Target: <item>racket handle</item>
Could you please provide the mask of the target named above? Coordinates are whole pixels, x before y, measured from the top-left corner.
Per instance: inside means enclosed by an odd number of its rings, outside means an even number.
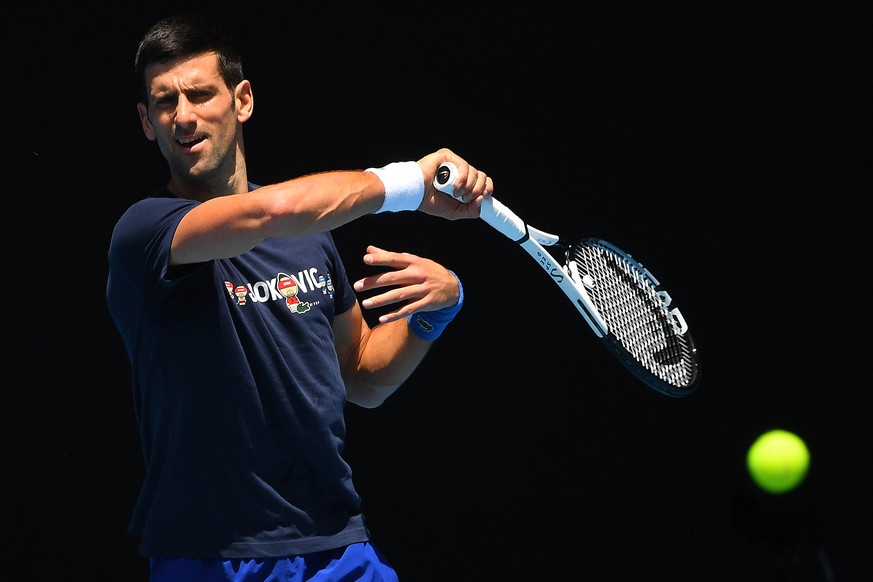
[[[494,228],[513,241],[518,242],[529,236],[528,228],[522,219],[493,196],[489,196],[484,199],[480,209],[480,218]],[[438,190],[454,197],[454,184],[458,171],[456,166],[449,162],[444,162],[438,168],[433,181],[434,187]],[[544,232],[545,239],[540,241],[546,244],[553,244],[558,241],[556,236]],[[538,239],[543,238],[537,235]]]
[[[443,162],[438,168],[433,181],[433,184],[436,189],[455,198],[454,193],[454,182],[457,178],[458,170],[455,164],[448,162]]]

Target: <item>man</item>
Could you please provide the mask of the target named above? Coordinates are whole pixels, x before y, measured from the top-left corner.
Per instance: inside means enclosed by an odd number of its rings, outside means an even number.
[[[363,262],[386,270],[350,284],[329,231],[372,212],[415,210],[452,220],[477,217],[482,200],[493,192],[492,179],[446,148],[418,159],[363,171],[325,172],[261,187],[248,180],[242,127],[253,112],[253,93],[232,40],[212,24],[193,16],[174,16],[157,23],[144,34],[134,64],[144,92],[138,110],[145,137],[156,142],[170,169],[167,186],[131,206],[116,223],[109,249],[108,306],[131,363],[135,410],[146,467],[144,482],[130,524],[130,532],[141,537],[140,552],[151,559],[151,580],[268,580],[397,580],[396,573],[372,545],[349,467],[342,456],[345,434],[343,413],[346,401],[368,408],[379,406],[410,376],[463,303],[463,287],[453,272],[428,259],[369,246]],[[458,167],[454,198],[436,190],[432,183],[439,164],[450,161]],[[368,326],[354,292],[385,289],[362,302],[363,308],[387,308],[376,326]]]

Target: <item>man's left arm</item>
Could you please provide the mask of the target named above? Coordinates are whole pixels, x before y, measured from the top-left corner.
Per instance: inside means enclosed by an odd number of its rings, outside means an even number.
[[[368,265],[387,267],[386,271],[359,280],[353,285],[356,291],[361,292],[388,287],[386,292],[365,299],[362,303],[364,308],[380,308],[397,304],[397,309],[381,315],[378,324],[371,328],[364,317],[358,301],[346,312],[336,317],[333,324],[335,343],[347,389],[347,400],[363,407],[372,408],[378,406],[397,390],[419,365],[436,339],[461,307],[463,300],[461,284],[455,274],[436,262],[407,253],[395,253],[369,246],[363,261]]]

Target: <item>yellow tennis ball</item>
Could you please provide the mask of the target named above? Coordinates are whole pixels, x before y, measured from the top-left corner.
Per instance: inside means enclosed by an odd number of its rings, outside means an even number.
[[[764,491],[775,494],[785,493],[799,486],[806,477],[810,462],[810,453],[804,441],[794,433],[784,430],[775,429],[760,435],[749,448],[746,461],[748,470],[754,482]]]

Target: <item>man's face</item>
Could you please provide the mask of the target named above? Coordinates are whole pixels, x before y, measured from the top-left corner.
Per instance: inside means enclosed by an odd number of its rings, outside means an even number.
[[[236,161],[234,156],[239,123],[245,120],[239,112],[236,99],[242,85],[248,86],[247,82],[241,83],[234,94],[229,90],[219,73],[217,57],[213,52],[189,58],[171,60],[165,63],[154,63],[145,70],[148,90],[148,103],[138,105],[143,130],[149,139],[157,141],[158,147],[169,164],[172,177],[183,181],[208,182],[225,180],[234,170]]]

